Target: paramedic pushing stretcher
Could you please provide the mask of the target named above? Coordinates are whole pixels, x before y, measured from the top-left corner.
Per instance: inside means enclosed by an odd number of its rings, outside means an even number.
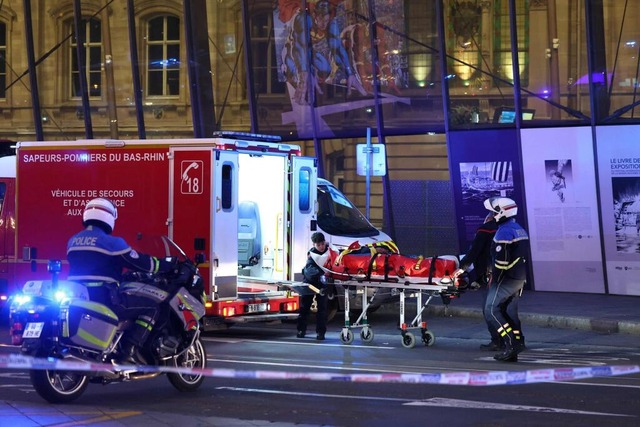
[[[328,296],[326,292],[325,286],[322,282],[322,276],[324,276],[324,272],[315,262],[310,255],[310,253],[321,255],[327,252],[328,246],[326,243],[324,234],[320,232],[314,232],[311,237],[313,246],[307,254],[307,261],[303,270],[304,282],[315,287],[321,291],[317,294],[309,293],[300,296],[300,307],[297,322],[297,338],[304,338],[306,334],[308,316],[315,296],[317,306],[316,321],[316,340],[324,340],[327,326],[327,314]]]
[[[103,198],[97,198],[88,202],[83,213],[83,225],[85,229],[71,237],[67,246],[67,256],[70,267],[69,280],[80,282],[87,286],[91,300],[102,303],[113,309],[120,319],[135,319],[135,323],[125,336],[126,341],[121,362],[137,363],[135,356],[135,345],[143,346],[159,315],[157,304],[153,300],[137,295],[128,295],[125,290],[118,292],[118,285],[121,281],[123,269],[152,273],[170,270],[175,266],[170,262],[136,252],[122,238],[111,235],[117,218],[117,209],[111,201]]]
[[[495,329],[505,344],[504,352],[494,355],[495,360],[510,362],[517,362],[519,353],[525,349],[517,308],[509,311],[509,305],[514,303],[514,297],[517,305],[517,296],[522,292],[526,279],[526,256],[528,252],[528,233],[514,220],[517,213],[517,205],[512,199],[501,197],[495,197],[485,200],[484,205],[486,209],[492,212],[498,226],[491,248],[492,265],[491,280],[484,310],[485,318],[488,326]],[[508,312],[509,316],[504,315]]]

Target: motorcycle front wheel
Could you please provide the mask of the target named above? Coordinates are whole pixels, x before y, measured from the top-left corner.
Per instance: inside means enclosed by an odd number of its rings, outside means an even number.
[[[64,371],[36,370],[31,370],[30,375],[31,383],[36,391],[42,398],[51,403],[66,403],[74,401],[82,395],[88,385],[88,377],[80,372]]]
[[[206,352],[201,340],[197,339],[189,349],[181,355],[173,359],[173,366],[181,368],[206,368],[207,360]],[[177,390],[184,392],[193,391],[200,387],[205,377],[199,373],[187,374],[169,373],[167,375],[170,382]]]

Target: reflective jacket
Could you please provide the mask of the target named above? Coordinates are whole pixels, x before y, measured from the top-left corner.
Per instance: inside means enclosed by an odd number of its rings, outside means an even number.
[[[498,225],[498,229],[494,237],[491,251],[493,264],[492,267],[492,281],[500,282],[505,279],[526,280],[526,257],[528,252],[529,238],[527,232],[512,218]]]
[[[127,269],[151,273],[172,269],[171,263],[148,255],[139,253],[132,249],[122,238],[110,235],[100,228],[91,225],[70,238],[67,245],[67,257],[70,267],[68,280],[83,281],[110,282],[120,283],[123,269]]]

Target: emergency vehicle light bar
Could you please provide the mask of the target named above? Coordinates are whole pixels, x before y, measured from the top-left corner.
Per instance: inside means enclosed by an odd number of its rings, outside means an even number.
[[[213,131],[213,137],[216,137],[232,139],[243,139],[251,141],[259,141],[280,142],[282,139],[279,135],[271,135],[251,133],[244,132],[228,131]]]

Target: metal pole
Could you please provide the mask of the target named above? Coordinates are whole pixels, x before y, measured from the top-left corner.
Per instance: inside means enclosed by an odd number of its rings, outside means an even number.
[[[366,178],[366,215],[367,219],[370,219],[370,181],[372,160],[373,152],[372,154],[371,135],[371,128],[367,126],[366,139],[366,160],[365,164]]]
[[[25,30],[29,74],[31,90],[32,106],[32,110],[34,121],[36,140],[40,141],[44,140],[41,109],[39,99],[39,92],[36,71],[34,48],[33,33],[31,9],[31,4],[30,0],[24,0]]]
[[[136,115],[139,139],[146,139],[146,133],[142,100],[142,89],[141,85],[137,44],[137,37],[135,21],[135,12],[133,4],[133,0],[127,0],[127,10],[128,22],[129,40],[131,59],[132,79],[134,91],[134,100],[136,108]]]
[[[603,24],[604,9],[602,1],[585,1],[585,19],[586,25],[588,70],[590,93],[591,121],[591,129],[595,177],[599,176],[597,133],[597,125],[598,119],[604,117],[609,109],[609,99],[606,84],[607,80],[605,51],[599,49],[603,47],[604,39]],[[609,292],[606,251],[604,233],[601,233],[600,244],[601,250],[602,268],[606,295]],[[592,77],[603,68],[605,72],[605,84],[603,89],[598,88]],[[599,230],[604,230],[603,221],[602,203],[598,203],[598,222]],[[601,201],[600,180],[595,180],[596,200]]]
[[[247,96],[250,115],[251,131],[253,133],[257,133],[259,128],[257,119],[255,86],[252,74],[253,67],[252,52],[250,45],[251,36],[250,25],[250,20],[248,0],[244,0],[241,2],[242,8],[242,15],[244,35],[244,56],[246,72],[246,80],[248,92]]]
[[[106,83],[107,106],[109,121],[110,137],[113,139],[118,139],[118,124],[116,102],[115,89],[114,72],[113,68],[111,34],[109,20],[109,13],[107,9],[103,9],[101,14],[102,18],[102,31],[104,42],[104,47],[105,53],[104,58],[105,74],[107,85]]]
[[[85,127],[85,137],[88,139],[93,139],[93,134],[91,114],[88,92],[88,88],[86,72],[85,37],[86,28],[82,24],[81,0],[74,0],[74,19],[76,42],[76,53],[78,65],[79,78],[83,112],[83,116]]]

